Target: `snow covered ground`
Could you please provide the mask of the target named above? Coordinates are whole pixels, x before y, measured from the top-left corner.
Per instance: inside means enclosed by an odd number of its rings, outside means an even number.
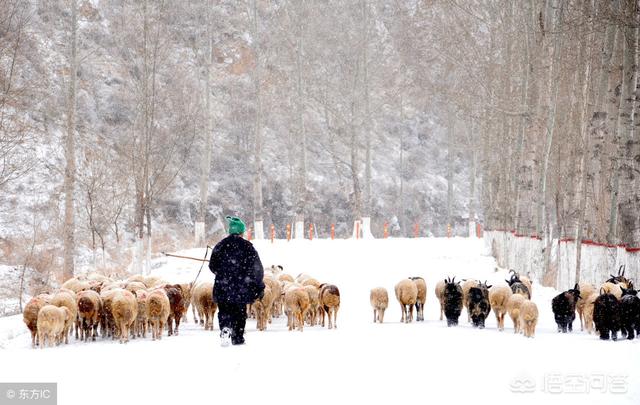
[[[110,341],[79,343],[48,349],[30,349],[30,338],[20,316],[0,318],[0,382],[58,382],[58,404],[164,403],[254,403],[258,401],[283,404],[350,403],[400,404],[405,403],[459,403],[470,401],[501,403],[624,404],[640,404],[640,340],[604,342],[579,330],[579,321],[574,322],[574,334],[557,334],[549,301],[558,292],[534,284],[534,300],[540,309],[540,319],[534,340],[515,335],[509,318],[504,332],[497,331],[493,313],[484,331],[471,328],[463,311],[459,328],[446,328],[446,321],[439,321],[439,306],[432,290],[436,281],[448,275],[504,283],[504,271],[495,271],[495,261],[484,253],[482,239],[431,238],[425,239],[275,241],[262,241],[255,243],[264,265],[280,264],[293,276],[303,272],[340,287],[342,302],[336,331],[307,326],[303,332],[287,332],[284,318],[275,320],[264,333],[255,330],[255,320],[248,320],[245,346],[220,348],[217,321],[213,332],[202,330],[191,322],[181,325],[180,337],[164,337],[161,341],[135,340],[125,345]],[[400,324],[400,309],[393,295],[394,283],[407,276],[423,276],[428,284],[428,296],[424,323]],[[161,257],[155,261],[153,272],[172,281],[191,282],[199,267],[199,262]],[[377,286],[387,287],[391,301],[383,324],[373,324],[368,291]],[[179,252],[202,258],[205,249]],[[205,267],[200,278],[213,279]]]

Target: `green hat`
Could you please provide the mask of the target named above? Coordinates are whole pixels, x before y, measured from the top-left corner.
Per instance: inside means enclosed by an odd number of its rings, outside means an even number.
[[[237,217],[227,216],[226,218],[229,224],[228,230],[229,234],[243,234],[245,231],[246,227],[244,223],[241,219]]]

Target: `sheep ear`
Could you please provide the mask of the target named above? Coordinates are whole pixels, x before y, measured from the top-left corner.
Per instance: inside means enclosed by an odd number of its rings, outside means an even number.
[[[493,285],[487,285],[487,287],[489,290],[492,286]]]
[[[575,283],[574,289],[577,290],[579,290],[579,286],[578,283]]]

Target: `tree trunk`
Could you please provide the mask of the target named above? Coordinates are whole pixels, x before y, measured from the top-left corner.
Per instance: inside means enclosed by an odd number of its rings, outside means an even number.
[[[618,169],[615,174],[616,186],[620,185],[620,189],[614,189],[615,195],[620,197],[618,202],[620,214],[620,242],[638,247],[640,230],[639,217],[640,213],[639,209],[640,192],[634,187],[637,167],[636,159],[640,156],[640,143],[638,139],[638,134],[634,133],[634,123],[636,106],[637,70],[637,50],[638,40],[637,29],[628,24],[624,27],[624,37],[623,76],[621,100],[621,105],[618,124],[620,144]],[[628,9],[624,10],[626,15],[634,16],[637,23],[638,15],[637,5],[630,1],[624,4]]]
[[[579,170],[580,182],[576,196],[577,203],[576,232],[576,254],[575,283],[580,283],[581,279],[581,253],[585,213],[587,204],[587,185],[588,179],[587,162],[586,162],[590,146],[587,119],[590,115],[589,104],[590,85],[592,81],[592,67],[591,69],[592,54],[593,24],[587,25],[581,37],[581,56],[579,66],[584,66],[584,72],[582,79],[581,99],[580,112],[578,121],[579,125],[579,133],[582,145],[580,152],[580,159]],[[586,19],[591,7],[590,3],[586,2],[584,12],[583,24],[587,24]]]
[[[76,175],[75,148],[76,114],[76,85],[78,65],[77,56],[77,31],[78,27],[77,14],[77,0],[71,0],[71,33],[70,45],[71,49],[69,63],[70,71],[70,75],[67,116],[67,132],[65,152],[66,164],[64,181],[65,201],[64,242],[64,254],[63,275],[65,280],[74,277],[75,229],[75,221],[74,196]]]
[[[296,239],[304,239],[304,228],[305,214],[307,210],[307,200],[308,196],[307,183],[307,144],[306,131],[304,121],[304,106],[302,70],[303,72],[302,60],[304,32],[302,19],[304,14],[300,12],[297,17],[297,27],[298,31],[296,49],[297,106],[296,110],[297,114],[300,148],[300,162],[299,173],[297,174],[298,180],[298,186],[296,191],[298,195],[297,201],[296,214],[295,235]],[[304,3],[299,6],[304,8]]]
[[[257,0],[253,0],[253,29],[255,49],[254,48],[256,64],[254,71],[254,84],[256,97],[254,147],[254,174],[253,189],[254,221],[254,235],[256,239],[264,239],[263,216],[262,171],[262,111],[261,88],[260,55],[258,31],[258,19]]]
[[[450,104],[448,114],[447,148],[447,198],[446,225],[453,228],[452,219],[453,195],[453,165],[452,161],[454,157],[454,142],[455,132],[456,114],[454,108]]]
[[[203,135],[205,148],[204,157],[201,162],[200,185],[200,194],[198,212],[195,224],[195,242],[196,246],[202,246],[206,238],[206,216],[208,204],[208,186],[211,162],[213,127],[213,118],[211,108],[211,66],[213,62],[211,20],[211,10],[213,6],[212,0],[207,1],[206,14],[207,27],[205,71],[205,130]]]
[[[365,166],[364,191],[362,219],[362,223],[363,227],[362,232],[364,238],[373,238],[370,227],[372,206],[372,177],[371,132],[371,122],[369,88],[368,55],[367,49],[369,41],[368,32],[369,27],[368,12],[369,5],[367,0],[362,0],[363,24],[363,31],[362,35],[363,41],[363,78],[364,108],[365,120],[363,124],[365,143]]]
[[[549,26],[552,27],[550,34],[553,35],[553,39],[549,46],[550,48],[548,52],[552,55],[547,82],[545,101],[546,117],[546,136],[545,147],[543,153],[543,165],[541,169],[539,194],[540,194],[538,227],[538,231],[542,236],[544,255],[543,275],[549,271],[552,236],[550,232],[546,202],[547,198],[547,188],[548,170],[554,136],[557,102],[559,87],[556,83],[556,79],[557,71],[561,57],[561,51],[560,30],[562,26],[562,5],[558,10],[557,0],[549,0],[547,12],[551,13],[549,20]]]
[[[477,166],[478,146],[476,143],[473,126],[475,121],[471,117],[469,124],[469,141],[468,143],[471,155],[470,159],[471,163],[470,174],[470,192],[468,212],[469,233],[469,237],[474,237],[476,234],[476,188]]]

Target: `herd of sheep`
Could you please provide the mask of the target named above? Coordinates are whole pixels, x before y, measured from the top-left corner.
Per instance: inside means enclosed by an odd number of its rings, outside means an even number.
[[[24,308],[23,319],[31,334],[33,347],[43,347],[68,343],[69,335],[75,334],[75,338],[84,341],[95,341],[98,337],[116,339],[125,344],[131,338],[145,338],[150,333],[152,340],[161,339],[166,329],[168,335],[178,335],[181,320],[186,318],[188,307],[192,305],[194,320],[206,330],[212,330],[217,305],[213,296],[213,282],[205,282],[182,284],[171,284],[158,277],[135,275],[123,280],[115,280],[98,273],[68,279],[57,292],[50,294],[40,294],[30,300]],[[335,328],[340,302],[339,288],[331,284],[322,284],[309,275],[301,274],[296,278],[284,273],[281,266],[273,266],[265,270],[264,280],[265,288],[264,295],[247,308],[248,314],[256,318],[258,330],[264,331],[273,318],[286,314],[288,328],[302,331],[305,323],[312,326],[319,324],[324,326],[326,313],[329,329]]]
[[[463,308],[466,308],[468,320],[475,327],[482,329],[489,314],[493,310],[499,330],[504,330],[504,318],[508,313],[513,323],[515,333],[521,333],[526,337],[534,337],[539,314],[537,305],[531,300],[532,286],[530,279],[511,270],[505,285],[494,286],[475,280],[455,281],[455,277],[439,281],[435,287],[435,292],[440,304],[440,320],[446,317],[448,326],[456,326]],[[628,339],[640,338],[640,300],[631,280],[625,277],[622,265],[617,275],[613,275],[601,285],[599,291],[591,283],[577,283],[573,288],[561,293],[552,299],[552,309],[559,332],[571,332],[577,311],[581,324],[581,330],[586,330],[590,335],[594,330],[600,333],[600,338],[617,340],[618,331]],[[395,287],[395,295],[401,307],[401,322],[412,322],[414,307],[417,314],[417,321],[424,320],[423,314],[426,297],[426,285],[424,279],[417,277],[411,277],[400,281]],[[374,313],[374,322],[382,323],[389,301],[387,290],[381,287],[371,289],[370,300]]]
[[[456,326],[463,307],[467,309],[468,319],[475,327],[484,328],[486,319],[492,309],[496,317],[499,331],[504,329],[504,317],[508,313],[513,321],[515,332],[523,332],[526,337],[533,337],[538,318],[538,310],[536,304],[530,300],[532,289],[531,281],[526,277],[521,277],[512,270],[510,278],[505,286],[491,286],[484,282],[469,280],[455,281],[455,277],[439,281],[435,287],[435,292],[440,304],[440,320],[446,317],[448,326]],[[414,307],[416,311],[416,321],[423,321],[427,287],[424,279],[420,277],[410,277],[397,283],[394,290],[402,312],[401,322],[412,322]],[[384,314],[389,300],[387,291],[382,286],[370,290],[370,301],[374,311],[374,322],[383,322]]]
[[[123,344],[131,338],[145,338],[150,333],[152,340],[161,339],[165,331],[169,336],[178,335],[181,320],[186,319],[187,307],[192,306],[194,320],[206,330],[212,330],[217,306],[212,293],[213,282],[171,284],[158,277],[134,275],[124,280],[116,280],[97,273],[68,279],[54,294],[40,294],[29,301],[24,310],[24,321],[31,333],[33,347],[42,347],[68,343],[69,335],[74,334],[76,339],[95,341],[97,337],[117,339]],[[516,333],[521,333],[526,337],[534,337],[538,318],[538,306],[531,300],[532,286],[530,279],[511,270],[505,285],[492,285],[475,280],[456,281],[454,277],[439,281],[435,287],[435,293],[440,305],[440,321],[446,316],[447,326],[456,326],[464,307],[473,326],[482,329],[489,314],[493,310],[499,330],[504,330],[504,320],[507,313],[511,319]],[[580,283],[553,298],[552,309],[559,332],[571,332],[577,311],[582,330],[599,332],[600,338],[617,340],[619,330],[628,340],[640,335],[640,300],[631,280],[626,278],[622,267],[601,285],[599,290],[592,284]],[[337,315],[340,305],[340,293],[336,285],[323,283],[304,273],[295,278],[283,272],[282,266],[272,266],[264,271],[265,292],[263,296],[247,307],[248,315],[257,319],[257,330],[264,331],[274,318],[286,315],[288,330],[303,330],[305,325],[324,327],[326,314],[328,329],[337,328]],[[420,277],[410,277],[397,283],[394,288],[395,296],[401,307],[401,322],[413,322],[415,309],[417,321],[423,321],[427,290],[426,281]],[[390,298],[385,287],[371,289],[370,298],[375,322],[382,323]]]
[[[634,339],[635,335],[640,336],[640,300],[631,280],[625,277],[624,265],[618,269],[617,275],[613,275],[600,286],[599,290],[591,283],[578,283],[572,288],[556,296],[552,301],[552,308],[559,331],[566,333],[572,331],[572,325],[577,310],[580,319],[581,330],[585,330],[590,334],[595,331],[599,333],[601,339],[606,340],[610,339],[617,340],[618,331],[628,339]]]

